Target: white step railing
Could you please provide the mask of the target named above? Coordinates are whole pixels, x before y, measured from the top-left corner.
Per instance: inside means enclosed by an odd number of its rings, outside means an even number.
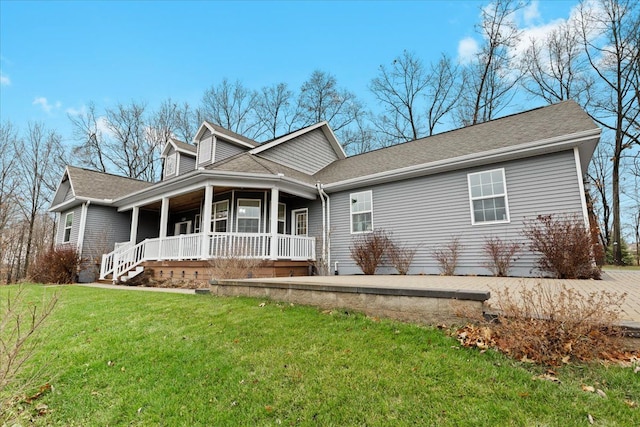
[[[125,244],[118,245],[116,250],[108,254],[103,255],[100,278],[104,279],[108,274],[112,274],[113,280],[117,281],[120,276],[145,261],[158,260],[173,260],[206,259],[230,257],[267,259],[271,257],[270,250],[272,235],[267,233],[217,233],[204,236],[200,233],[195,233],[168,237],[147,239],[135,245]],[[315,260],[315,237],[284,235],[278,234],[276,259],[307,260]],[[203,241],[205,245],[203,250]]]

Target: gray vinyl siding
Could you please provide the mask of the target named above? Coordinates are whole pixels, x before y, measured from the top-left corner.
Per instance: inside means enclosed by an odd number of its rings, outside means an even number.
[[[196,163],[196,159],[194,156],[190,156],[183,153],[180,153],[178,157],[178,175],[181,175],[187,173],[196,169],[195,165]]]
[[[82,255],[84,261],[79,276],[79,282],[89,282],[94,281],[98,278],[99,272],[99,264],[103,254],[111,252],[114,248],[114,243],[128,241],[130,236],[130,230],[131,212],[118,213],[116,208],[96,205],[88,205],[87,214]]]
[[[238,146],[222,140],[218,139],[216,142],[215,151],[215,157],[214,161],[218,162],[233,156],[241,153],[245,151],[244,149]]]
[[[56,233],[56,244],[69,244],[75,246],[77,245],[78,241],[80,218],[81,217],[82,205],[78,205],[78,206],[60,213],[58,225]],[[65,226],[65,221],[66,215],[71,212],[73,212],[73,219],[71,231],[70,238],[69,242],[63,242]]]
[[[540,214],[571,213],[582,215],[581,195],[572,151],[564,152],[470,169],[357,189],[331,194],[331,215],[332,261],[338,261],[340,274],[360,274],[360,270],[350,258],[349,247],[355,235],[350,234],[350,209],[349,194],[357,191],[372,190],[373,202],[373,224],[375,229],[383,229],[392,233],[393,240],[418,248],[409,274],[439,274],[439,267],[432,254],[434,250],[450,242],[454,237],[458,237],[462,246],[456,274],[487,275],[491,272],[485,267],[486,259],[483,249],[486,239],[495,236],[505,241],[516,241],[526,243],[522,233],[524,221]],[[510,218],[510,223],[472,225],[467,178],[467,174],[504,167],[505,171]],[[517,276],[536,276],[540,273],[534,269],[537,256],[524,250],[509,274]],[[390,265],[379,269],[378,273],[394,274],[395,270]]]
[[[309,174],[313,174],[338,159],[330,143],[319,128],[308,133],[282,144],[275,146],[260,153],[259,155],[269,160],[283,164],[292,168]]]

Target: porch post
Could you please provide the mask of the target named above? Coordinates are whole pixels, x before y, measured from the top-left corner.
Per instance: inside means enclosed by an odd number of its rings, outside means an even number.
[[[161,209],[160,222],[158,255],[159,259],[163,259],[163,242],[167,236],[167,232],[169,204],[169,200],[166,196],[162,198]]]
[[[139,212],[139,207],[135,206],[137,207],[133,207],[131,221],[130,240],[129,240],[132,245],[136,245],[137,233],[138,224]]]
[[[279,194],[279,190],[276,186],[271,189],[270,217],[270,259],[275,261],[278,257],[278,214]]]
[[[213,185],[206,185],[204,195],[204,207],[201,218],[201,232],[202,236],[201,245],[201,259],[208,259],[211,255],[209,251],[209,239],[211,227],[212,204],[213,200]]]

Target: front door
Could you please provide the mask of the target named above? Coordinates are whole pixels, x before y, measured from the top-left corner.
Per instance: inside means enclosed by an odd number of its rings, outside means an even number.
[[[191,225],[192,221],[183,221],[175,224],[174,236],[175,235],[186,234],[190,234],[191,232]]]

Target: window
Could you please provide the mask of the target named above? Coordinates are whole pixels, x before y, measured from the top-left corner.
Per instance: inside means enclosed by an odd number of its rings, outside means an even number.
[[[351,229],[351,233],[358,233],[369,232],[373,230],[372,211],[373,213],[372,200],[372,191],[370,190],[351,194],[350,197]]]
[[[201,216],[200,214],[196,214],[194,220],[194,233],[199,233],[201,228]]]
[[[286,226],[286,205],[282,203],[278,203],[278,218],[277,233],[280,234],[285,234]]]
[[[308,236],[308,211],[305,207],[304,209],[300,209],[292,211],[293,225],[293,234],[295,235],[304,236]]]
[[[228,232],[228,223],[229,203],[228,199],[223,201],[213,203],[212,216],[212,232]]]
[[[175,175],[176,171],[176,153],[173,154],[168,156],[167,156],[165,160],[165,176],[167,177]]]
[[[65,219],[65,225],[64,230],[63,243],[66,243],[70,241],[71,233],[73,222],[73,212],[71,212],[66,214]]]
[[[468,182],[472,215],[472,224],[503,222],[509,222],[509,217],[504,169],[496,169],[494,170],[468,174]]]
[[[258,233],[259,229],[261,214],[261,201],[253,199],[238,199],[237,208],[238,206],[237,217],[237,231],[243,233]]]

